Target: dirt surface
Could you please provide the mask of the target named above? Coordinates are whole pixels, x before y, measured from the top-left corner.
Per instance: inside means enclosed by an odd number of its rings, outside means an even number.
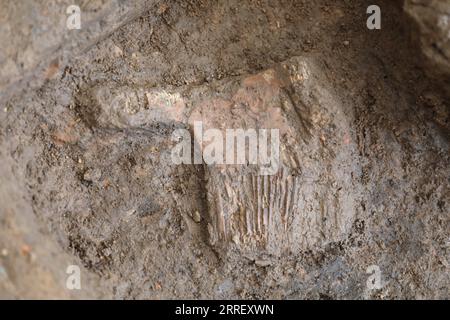
[[[403,12],[402,1],[377,1],[382,10],[382,30],[366,29],[368,0],[202,1],[139,1],[143,9],[122,9],[110,30],[101,23],[99,37],[74,51],[49,57],[38,50],[31,54],[36,61],[23,78],[13,80],[4,74],[0,123],[0,298],[102,298],[135,299],[192,298],[351,299],[450,298],[449,257],[450,169],[449,100],[442,79],[428,77],[410,17]],[[173,165],[169,158],[174,145],[173,130],[192,127],[194,120],[201,120],[212,128],[249,127],[280,128],[282,135],[282,171],[266,180],[245,169],[211,167],[206,165]],[[82,269],[82,290],[66,289],[67,265],[79,265]],[[383,287],[374,290],[367,286],[367,267],[379,266]],[[267,209],[257,205],[267,200]]]

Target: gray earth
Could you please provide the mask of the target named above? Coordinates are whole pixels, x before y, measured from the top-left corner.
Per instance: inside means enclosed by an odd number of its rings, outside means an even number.
[[[104,0],[84,1],[0,1],[0,178],[0,298],[127,299],[450,299],[450,189],[450,98],[450,0],[377,0],[382,16],[382,30],[369,30],[366,26],[368,1],[362,0],[135,1]],[[250,166],[175,165],[171,160],[175,129],[189,129],[200,119],[207,128],[280,128],[280,168],[274,176],[261,176]],[[66,29],[66,8],[73,3],[81,7],[81,30]],[[68,265],[81,267],[81,290],[69,290],[66,286]]]

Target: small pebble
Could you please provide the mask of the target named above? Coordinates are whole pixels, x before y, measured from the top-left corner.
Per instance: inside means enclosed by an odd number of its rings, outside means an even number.
[[[347,46],[351,43],[350,42],[346,40],[346,41],[343,42],[344,45]]]
[[[113,50],[114,56],[118,58],[118,57],[122,57],[123,55],[123,50],[118,46],[114,45],[113,48]]]
[[[98,169],[93,169],[91,170],[87,170],[84,174],[83,179],[86,181],[97,182],[101,177],[101,171]]]
[[[199,223],[201,221],[201,217],[199,212],[197,211],[195,211],[193,215],[193,220],[197,223]]]
[[[1,254],[3,257],[9,256],[8,255],[9,253],[7,249],[2,249]]]
[[[0,280],[4,280],[8,278],[8,275],[4,267],[0,265]]]
[[[262,267],[266,267],[271,265],[271,262],[267,260],[255,260],[255,264],[258,266]]]
[[[25,244],[23,246],[22,244],[21,250],[21,254],[25,256],[26,256],[30,255],[31,251],[31,247],[29,245]]]

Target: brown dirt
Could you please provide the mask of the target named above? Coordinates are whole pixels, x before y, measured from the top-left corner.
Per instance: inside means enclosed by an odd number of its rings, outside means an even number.
[[[367,1],[294,0],[266,1],[227,1],[159,1],[108,35],[64,62],[52,63],[37,84],[30,82],[5,100],[0,117],[0,201],[0,247],[6,254],[0,255],[0,297],[63,298],[275,298],[346,298],[449,298],[449,220],[450,204],[449,101],[439,84],[423,74],[422,59],[399,1],[379,1],[384,23],[378,32],[365,28]],[[294,177],[304,208],[286,210],[294,218],[306,213],[319,215],[321,206],[329,209],[320,224],[306,226],[302,219],[291,229],[295,244],[281,237],[278,229],[268,247],[236,245],[228,234],[220,244],[210,240],[219,233],[213,219],[222,212],[211,205],[223,195],[224,184],[235,181],[233,174],[226,177],[203,165],[174,166],[169,163],[173,129],[189,127],[191,117],[201,110],[202,118],[213,123],[250,119],[246,112],[220,117],[224,107],[246,100],[252,106],[270,101],[272,109],[288,100],[284,118],[288,124],[303,122],[287,145],[302,160],[296,169],[304,173]],[[82,266],[82,291],[70,291],[65,288],[66,269],[70,263]],[[368,290],[366,268],[378,264],[382,273],[383,289]],[[270,85],[259,79],[272,70],[282,85]],[[316,241],[296,239],[299,230]],[[231,204],[247,193],[225,199]],[[299,118],[290,118],[296,109]]]

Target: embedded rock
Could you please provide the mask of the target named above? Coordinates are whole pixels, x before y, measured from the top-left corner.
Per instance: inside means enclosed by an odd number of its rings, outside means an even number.
[[[246,157],[248,165],[238,164],[233,165],[225,164],[206,165],[207,194],[210,222],[208,228],[211,243],[221,249],[234,248],[247,256],[296,254],[302,250],[313,249],[343,238],[349,230],[355,218],[355,196],[354,184],[358,166],[350,125],[343,113],[339,100],[333,93],[317,63],[310,58],[296,57],[261,73],[219,87],[217,95],[206,97],[191,115],[190,122],[202,121],[205,130],[219,129],[226,138],[226,147],[231,145],[226,131],[230,129],[240,129],[250,136],[250,130],[254,129],[259,138],[258,151],[262,148],[272,156],[277,155],[277,151],[274,147],[274,131],[261,137],[263,130],[279,129],[279,157],[273,159],[270,170],[259,162],[249,162],[250,156]],[[225,148],[227,160],[229,151],[233,157],[236,149]],[[252,142],[244,143],[246,151],[250,152]],[[204,152],[207,144],[203,140]],[[264,147],[261,143],[269,143]]]

